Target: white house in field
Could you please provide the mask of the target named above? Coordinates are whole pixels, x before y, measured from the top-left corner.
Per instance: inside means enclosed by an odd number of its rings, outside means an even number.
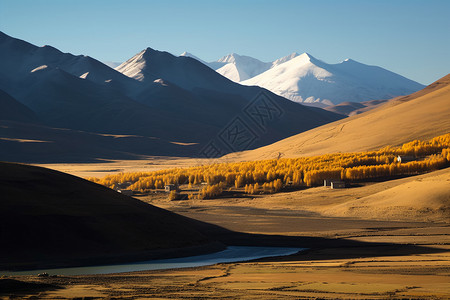
[[[133,194],[133,190],[124,189],[120,189],[116,191],[124,195],[128,196],[132,196]]]
[[[165,192],[167,192],[176,191],[178,188],[178,186],[174,184],[167,184],[169,185],[165,185]]]
[[[398,155],[397,160],[398,163],[404,163],[412,161],[413,161],[416,159],[412,156],[404,156]]]
[[[333,189],[344,188],[346,187],[345,182],[341,181],[342,180],[330,179],[325,179],[324,182],[324,186],[332,187],[330,188]]]
[[[344,188],[346,187],[345,182],[341,181],[331,181],[331,189],[339,189]]]

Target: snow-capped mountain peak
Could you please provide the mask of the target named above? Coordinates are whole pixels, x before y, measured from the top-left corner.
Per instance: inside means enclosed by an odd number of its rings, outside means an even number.
[[[253,77],[261,73],[270,68],[271,63],[267,63],[251,57],[247,56],[239,55],[235,53],[232,53],[221,58],[216,62],[221,63],[225,63],[225,65],[215,70],[220,74],[236,82],[239,82]]]
[[[292,53],[286,56],[280,58],[272,62],[272,67],[274,67],[281,64],[286,62],[298,56],[299,56],[299,54],[295,52]]]
[[[114,69],[125,75],[136,80],[143,81],[147,72],[147,68],[151,63],[163,64],[169,60],[173,57],[170,53],[162,51],[158,51],[148,47],[134,56]]]
[[[256,76],[276,66],[286,62],[300,55],[295,52],[271,62],[263,62],[250,56],[240,55],[236,53],[230,53],[213,62],[206,62],[193,54],[185,51],[179,56],[189,57],[193,58],[208,66],[222,75],[236,82],[239,82]]]
[[[178,56],[183,57],[189,57],[197,60],[207,65],[208,63],[199,58],[193,54],[185,51],[186,52],[184,52]]]
[[[294,61],[297,63],[307,63],[313,61],[311,60],[316,60],[313,56],[308,53],[305,52],[292,59],[291,62]]]
[[[303,53],[282,64],[275,66],[267,71],[241,83],[245,85],[254,85],[266,88],[279,95],[297,102],[312,103],[323,105],[338,104],[345,101],[358,102],[379,99],[388,99],[396,96],[410,94],[424,87],[420,84],[404,77],[379,67],[365,65],[349,58],[338,64],[328,64],[307,53]]]
[[[151,48],[148,48],[143,50],[114,69],[122,73],[127,76],[135,79],[141,81],[144,79],[144,75],[140,72],[146,67],[146,61],[144,57],[144,56],[150,52]]]
[[[246,85],[254,85],[266,88],[275,93],[296,102],[300,102],[322,106],[337,104],[347,101],[357,102],[390,98],[411,93],[423,88],[423,85],[381,68],[364,64],[348,58],[339,63],[329,64],[317,58],[306,52],[301,54],[295,52],[271,62],[264,62],[248,56],[231,53],[213,62],[207,63],[191,53],[185,52],[178,58],[190,57],[202,63],[228,79]],[[165,64],[170,64],[171,59],[176,58],[166,52],[162,52],[147,48],[115,69],[128,76],[141,81],[144,79],[144,74],[153,80],[155,63],[159,69]],[[151,70],[145,70],[151,61]],[[188,75],[182,82],[189,82]],[[191,84],[181,85],[189,89]],[[164,79],[169,79],[166,74]]]
[[[253,58],[246,56],[242,56],[235,53],[231,53],[217,60],[217,62],[231,63],[235,63],[237,61],[235,60],[244,59],[253,59]]]

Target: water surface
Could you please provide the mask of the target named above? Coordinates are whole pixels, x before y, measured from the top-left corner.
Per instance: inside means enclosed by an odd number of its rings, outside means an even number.
[[[51,275],[55,274],[60,275],[76,275],[103,274],[138,271],[155,270],[179,268],[194,267],[212,265],[218,263],[226,263],[252,260],[261,258],[290,255],[306,249],[306,248],[265,247],[255,247],[229,246],[224,250],[219,252],[203,255],[169,259],[157,260],[153,260],[131,263],[110,265],[79,267],[47,269],[33,270],[12,272],[4,271],[0,271],[0,275],[33,275],[45,272]]]

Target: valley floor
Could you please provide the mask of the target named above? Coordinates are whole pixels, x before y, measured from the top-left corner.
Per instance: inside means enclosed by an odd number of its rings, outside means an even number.
[[[312,250],[290,256],[242,263],[222,264],[206,267],[103,275],[46,277],[28,276],[7,278],[21,281],[45,283],[60,287],[56,289],[43,288],[32,293],[24,288],[21,297],[38,297],[54,299],[84,297],[138,299],[168,299],[229,298],[252,299],[258,298],[273,299],[337,299],[385,299],[389,298],[426,299],[450,299],[450,227],[446,209],[441,209],[431,215],[424,211],[422,217],[406,213],[387,216],[379,215],[371,218],[361,210],[361,215],[342,215],[342,205],[358,199],[368,199],[375,203],[391,192],[397,193],[403,189],[407,190],[424,182],[428,186],[437,182],[444,182],[443,190],[449,185],[448,175],[450,171],[446,169],[428,174],[340,190],[332,190],[322,187],[292,192],[246,198],[184,201],[169,201],[160,197],[144,196],[142,200],[189,217],[212,223],[235,231],[272,236],[283,236],[295,239],[316,238],[315,245],[302,245]],[[430,193],[430,197],[442,198],[442,194]],[[341,208],[335,215],[331,212],[337,207]],[[382,195],[373,200],[374,195]],[[353,206],[345,207],[351,211]]]
[[[200,298],[215,299],[230,298],[251,299],[260,298],[271,299],[314,298],[329,299],[385,299],[390,298],[427,299],[448,299],[450,295],[450,227],[446,225],[405,223],[400,227],[389,227],[394,224],[378,224],[378,228],[365,228],[364,221],[362,226],[353,225],[354,229],[337,229],[335,234],[357,240],[393,243],[401,243],[394,245],[322,249],[282,258],[243,263],[222,264],[206,267],[172,270],[128,273],[94,276],[68,276],[52,278],[42,278],[34,276],[11,277],[16,280],[46,283],[58,286],[63,288],[38,292],[32,294],[25,292],[21,297],[37,296],[50,299],[70,299],[78,297],[136,299],[196,299]],[[434,248],[418,250],[410,244],[425,246]]]
[[[148,156],[144,158],[136,160],[104,160],[103,162],[87,163],[53,163],[33,164],[38,166],[52,169],[71,174],[82,178],[95,177],[101,177],[122,172],[149,172],[164,169],[189,167],[223,161],[220,159],[192,158]]]

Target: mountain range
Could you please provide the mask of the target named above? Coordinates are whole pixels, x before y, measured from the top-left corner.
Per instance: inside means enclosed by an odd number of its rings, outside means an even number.
[[[271,62],[262,62],[254,58],[233,53],[223,57],[214,62],[208,63],[185,51],[181,56],[189,56],[199,60],[227,78],[244,85],[264,87],[276,94],[296,102],[322,107],[336,105],[345,102],[359,102],[371,100],[381,100],[409,94],[424,88],[424,86],[416,82],[377,66],[370,66],[348,59],[336,64],[328,64],[307,53],[300,54],[294,53]]]
[[[25,159],[18,150],[26,148],[21,144],[35,135],[36,131],[43,132],[48,143],[40,144],[40,153],[45,153],[42,147],[47,146],[53,149],[45,160],[52,157],[51,153],[58,150],[62,128],[74,136],[80,136],[79,131],[85,132],[92,144],[101,148],[106,147],[105,153],[123,153],[127,140],[133,140],[133,150],[137,139],[144,140],[145,149],[138,151],[140,155],[154,155],[201,156],[203,148],[215,140],[220,154],[257,147],[344,117],[341,115],[316,108],[305,107],[258,87],[243,86],[228,79],[191,57],[177,57],[165,52],[146,48],[114,69],[88,56],[64,53],[50,46],[39,47],[0,32],[0,90],[7,93],[1,97],[10,103],[14,102],[21,117],[11,119],[12,114],[7,118],[8,125],[1,129],[7,138],[0,141],[8,144],[6,152],[2,154],[18,161]],[[119,148],[101,146],[105,136],[127,136]],[[227,130],[238,130],[244,128],[247,135],[245,144],[235,136],[227,135]],[[261,113],[261,109],[266,109],[266,120]],[[264,102],[272,107],[261,107]],[[28,121],[22,118],[28,114]]]
[[[203,60],[188,52],[184,52],[179,56],[187,56],[195,59],[215,70],[220,74],[236,82],[240,82],[256,76],[270,69],[290,60],[298,55],[297,53],[293,53],[284,57],[278,59],[272,62],[263,62],[255,58],[248,56],[242,56],[235,53],[229,54],[213,62],[206,62]]]

